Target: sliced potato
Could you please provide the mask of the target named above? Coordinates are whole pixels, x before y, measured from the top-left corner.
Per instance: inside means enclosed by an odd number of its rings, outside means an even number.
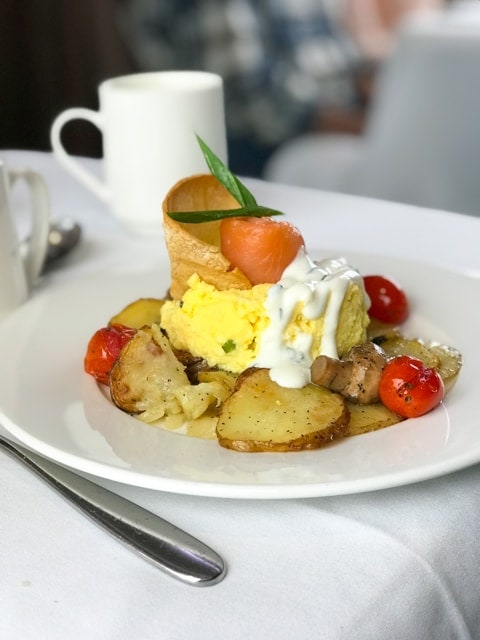
[[[137,414],[139,418],[147,422],[153,422],[169,414],[178,414],[182,412],[182,407],[177,396],[178,390],[190,385],[183,366],[175,357],[167,339],[161,332],[156,324],[149,328],[140,329],[132,339],[126,344],[112,369],[110,376],[110,386],[111,396],[115,405],[127,412]]]
[[[388,338],[396,337],[401,335],[401,332],[398,326],[381,322],[375,319],[370,319],[370,322],[367,328],[367,339],[375,341],[379,340],[378,344],[381,345],[381,340]]]
[[[217,383],[222,386],[227,390],[229,395],[233,392],[238,376],[230,372],[225,371],[223,370],[211,369],[209,370],[204,370],[199,372],[198,377],[198,382],[213,382]]]
[[[186,417],[196,419],[205,413],[211,406],[220,407],[221,403],[227,399],[231,393],[233,387],[229,387],[218,381],[213,380],[209,382],[200,382],[197,384],[188,386],[183,385],[174,393],[181,404],[182,410]]]
[[[462,365],[462,355],[457,349],[443,344],[433,344],[428,347],[434,354],[438,356],[440,362],[437,369],[444,382],[445,389],[445,393],[451,390],[457,379]]]
[[[147,298],[141,298],[129,304],[109,320],[109,325],[115,324],[119,324],[136,329],[140,329],[145,326],[150,326],[155,323],[160,323],[160,319],[161,309],[164,303],[165,299]]]
[[[192,437],[216,440],[216,429],[219,414],[222,404],[231,394],[234,388],[237,376],[229,372],[218,370],[199,371],[198,379],[199,387],[208,390],[210,402],[204,413],[196,417],[197,412],[194,409],[191,411],[192,417],[187,417],[183,425],[187,434]]]
[[[382,404],[378,403],[367,405],[361,405],[348,402],[347,403],[350,414],[350,420],[346,436],[353,436],[381,429],[401,422],[403,418],[394,413]]]
[[[380,341],[374,340],[383,350],[388,357],[394,357],[402,355],[407,355],[421,360],[427,367],[436,368],[439,366],[440,362],[438,355],[431,351],[425,343],[417,339],[409,339],[398,335],[392,336]]]
[[[207,412],[198,418],[186,420],[185,425],[186,432],[188,436],[204,439],[216,440],[216,428],[218,421],[218,409],[214,408],[209,408]]]
[[[170,417],[168,428],[178,429],[185,420],[195,420],[204,414],[212,407],[218,410],[221,404],[232,392],[236,378],[225,372],[200,372],[198,384],[191,384],[186,373],[185,366],[178,360],[167,339],[156,324],[139,330],[125,346],[111,371],[110,382],[111,397],[115,405],[127,412],[137,414],[140,419],[146,422],[154,422],[165,417]],[[170,416],[179,416],[175,420]]]
[[[420,359],[426,366],[437,369],[444,382],[446,393],[452,388],[456,381],[462,365],[462,357],[460,352],[456,349],[446,345],[435,343],[427,343],[421,339],[409,339],[405,338],[400,335],[388,334],[375,338],[375,343],[379,345],[384,351],[388,357],[393,357],[403,355],[408,355]]]
[[[343,397],[323,387],[311,384],[299,389],[284,388],[272,381],[268,369],[250,369],[239,376],[234,392],[222,405],[216,431],[218,440],[221,446],[243,452],[259,452],[270,451],[285,452],[319,448],[344,435],[348,426],[349,415],[346,403]]]

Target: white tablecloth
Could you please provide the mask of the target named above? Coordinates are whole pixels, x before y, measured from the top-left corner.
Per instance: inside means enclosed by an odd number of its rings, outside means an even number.
[[[29,472],[7,456],[0,454],[0,638],[7,640],[77,640],[164,639],[168,640],[255,639],[402,640],[480,638],[480,587],[478,554],[480,534],[480,466],[475,466],[441,478],[403,487],[355,495],[312,499],[256,501],[193,497],[157,492],[105,481],[98,482],[165,517],[211,545],[228,563],[228,574],[221,583],[200,590],[173,580],[100,530]],[[39,290],[126,260],[150,261],[163,251],[161,238],[130,237],[100,203],[60,169],[49,154],[10,151],[0,153],[10,166],[27,164],[43,174],[49,187],[54,217],[70,215],[84,224],[83,244],[57,269],[42,280]],[[400,222],[405,207],[332,194],[324,196],[339,216],[360,215],[363,207],[395,208]],[[480,269],[478,252],[453,246],[428,246],[424,250],[434,260],[437,253],[450,249],[450,258],[458,266]],[[258,182],[254,184],[259,199],[289,208],[296,191]],[[355,232],[347,228],[337,245],[355,249]],[[457,224],[474,224],[460,215]],[[410,251],[418,252],[418,239]],[[364,245],[362,251],[374,250]]]

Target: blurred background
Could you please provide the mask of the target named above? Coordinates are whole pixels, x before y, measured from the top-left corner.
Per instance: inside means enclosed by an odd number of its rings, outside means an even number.
[[[44,0],[40,3],[0,0],[0,149],[50,150],[49,129],[57,113],[73,105],[98,109],[97,86],[105,78],[139,71],[190,68],[217,72],[224,78],[230,168],[240,175],[265,177],[269,180],[374,196],[478,214],[480,210],[480,188],[472,169],[480,141],[470,134],[480,103],[479,51],[480,19],[474,29],[470,17],[479,13],[480,0],[202,0],[81,0]],[[88,123],[76,122],[67,126],[62,137],[70,153],[95,157],[101,156],[101,135]],[[469,17],[453,30],[438,19],[458,4],[470,7]],[[414,29],[402,40],[405,24],[428,15],[436,30]],[[421,172],[414,164],[422,144],[434,157],[448,158],[450,163],[440,166],[423,154]],[[456,190],[448,182],[453,167],[457,167]],[[442,52],[436,48],[443,28]],[[470,167],[471,181],[467,184],[465,167]],[[367,166],[371,175],[358,177]],[[462,47],[453,43],[460,36]],[[398,128],[396,140],[390,136]]]
[[[1,109],[0,148],[49,149],[49,127],[56,114],[70,106],[98,107],[97,86],[105,78],[141,70],[181,68],[203,68],[221,73],[226,83],[227,117],[235,169],[246,174],[259,174],[267,157],[280,144],[292,136],[309,129],[361,131],[372,79],[364,70],[371,69],[387,54],[390,34],[386,32],[411,9],[440,5],[437,0],[369,2],[362,0],[294,0],[281,2],[241,0],[84,0],[44,0],[40,3],[3,0],[0,4],[0,81]],[[91,126],[76,123],[65,130],[65,142],[72,153],[97,156],[101,153],[100,140]],[[244,148],[245,161],[234,162]]]
[[[115,0],[83,0],[79,3],[68,0],[44,0],[40,2],[9,0],[0,1],[0,148],[50,150],[49,130],[54,117],[62,110],[72,106],[98,107],[96,89],[99,82],[107,77],[129,73],[137,68],[122,40],[116,24],[116,4]],[[65,140],[69,149],[78,154],[97,156],[101,153],[100,139],[93,128],[76,123],[74,127],[65,129]]]

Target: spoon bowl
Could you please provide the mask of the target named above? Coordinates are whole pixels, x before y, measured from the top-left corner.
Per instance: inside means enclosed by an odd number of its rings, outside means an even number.
[[[50,223],[50,228],[48,236],[48,246],[45,261],[43,267],[43,272],[47,270],[50,266],[60,258],[66,255],[78,245],[82,234],[80,225],[70,218],[64,218]]]

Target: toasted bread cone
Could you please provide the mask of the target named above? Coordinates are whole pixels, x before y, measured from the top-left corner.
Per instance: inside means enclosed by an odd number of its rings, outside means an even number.
[[[204,174],[186,178],[175,184],[164,199],[163,206],[163,222],[166,244],[170,259],[171,269],[171,281],[170,294],[173,299],[180,299],[188,286],[187,282],[192,274],[197,273],[203,280],[221,290],[232,288],[249,289],[252,285],[245,275],[231,264],[220,252],[220,221],[193,224],[177,222],[169,216],[168,212],[232,209],[239,207],[238,203],[218,181],[213,175]]]

